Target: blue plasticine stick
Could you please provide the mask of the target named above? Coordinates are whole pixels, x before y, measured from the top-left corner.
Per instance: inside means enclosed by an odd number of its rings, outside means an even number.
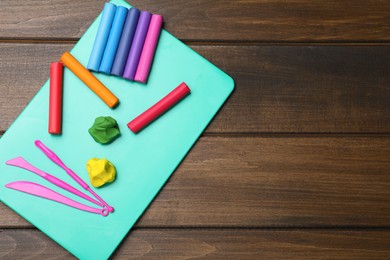
[[[118,76],[122,76],[125,68],[126,63],[137,25],[140,13],[139,9],[134,8],[130,8],[125,23],[122,33],[118,48],[116,54],[114,62],[111,70],[111,74]]]
[[[134,80],[134,78],[138,65],[147,33],[152,15],[151,13],[146,11],[142,11],[140,15],[139,19],[133,40],[132,44],[126,64],[125,69],[123,74],[123,78],[131,80]]]
[[[116,5],[109,3],[105,3],[101,18],[101,19],[94,43],[87,67],[90,70],[98,72],[100,65],[109,35],[116,8]]]
[[[118,45],[122,34],[122,32],[128,11],[128,9],[122,6],[117,6],[114,18],[112,24],[108,40],[100,66],[99,71],[106,74],[110,74],[111,70],[117,50]]]

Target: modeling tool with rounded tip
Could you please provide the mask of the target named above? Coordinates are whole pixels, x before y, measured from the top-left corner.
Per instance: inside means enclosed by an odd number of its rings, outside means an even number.
[[[93,199],[88,196],[67,183],[56,177],[39,169],[32,165],[23,158],[21,157],[17,157],[15,158],[7,161],[6,164],[11,166],[15,166],[29,171],[34,173],[52,183],[57,186],[74,194],[99,206],[105,206],[102,203]]]
[[[35,144],[46,156],[59,166],[64,169],[66,173],[70,176],[82,187],[89,192],[105,206],[106,206],[109,211],[109,212],[113,212],[114,208],[110,206],[99,196],[89,187],[87,183],[83,181],[80,177],[64,164],[60,158],[51,150],[43,144],[40,140],[35,140]]]

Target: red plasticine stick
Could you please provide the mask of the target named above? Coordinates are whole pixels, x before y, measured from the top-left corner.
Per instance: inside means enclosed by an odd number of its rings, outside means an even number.
[[[57,135],[61,134],[62,118],[62,107],[63,85],[63,64],[59,62],[53,62],[50,66],[50,87],[49,110],[49,122],[48,133]]]
[[[158,117],[164,113],[177,103],[187,95],[190,93],[189,87],[183,82],[166,96],[159,101],[154,105],[127,124],[128,127],[132,132],[137,133],[153,121]]]

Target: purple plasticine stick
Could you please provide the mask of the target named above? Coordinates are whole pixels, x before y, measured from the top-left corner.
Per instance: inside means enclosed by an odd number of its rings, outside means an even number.
[[[134,80],[134,78],[138,65],[141,54],[143,48],[149,25],[151,18],[151,13],[144,11],[142,11],[138,22],[135,34],[133,40],[129,55],[127,61],[125,69],[122,77],[130,80]]]
[[[23,181],[15,181],[17,182],[12,182],[5,185],[5,187],[19,191],[36,196],[57,202],[84,211],[102,215],[103,216],[108,216],[108,210],[104,208],[100,209],[94,208],[80,203],[64,196],[42,185],[33,182]]]
[[[91,198],[75,188],[67,183],[58,178],[47,173],[35,167],[25,160],[25,159],[21,157],[17,157],[15,158],[7,161],[6,164],[12,166],[14,166],[27,170],[36,174],[57,186],[72,193],[93,203],[99,206],[103,206],[104,205],[100,202],[96,201]]]
[[[96,198],[105,206],[108,208],[109,212],[113,212],[114,208],[110,206],[92,190],[88,185],[88,184],[83,181],[79,176],[66,166],[58,156],[41,142],[41,141],[37,140],[36,139],[35,144],[45,155],[55,163],[65,170],[67,174],[73,178],[81,187],[88,191]]]
[[[163,21],[163,17],[161,15],[153,14],[150,23],[148,31],[139,62],[135,76],[134,80],[138,82],[145,83],[147,81],[151,66],[153,60],[161,29]]]

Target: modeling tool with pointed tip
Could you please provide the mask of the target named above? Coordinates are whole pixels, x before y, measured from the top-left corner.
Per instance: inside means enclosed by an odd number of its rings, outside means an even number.
[[[43,144],[40,140],[35,140],[35,144],[46,156],[59,166],[64,169],[66,173],[72,177],[81,187],[88,191],[105,206],[108,208],[109,212],[113,212],[114,208],[110,206],[101,198],[89,187],[87,183],[83,181],[80,177],[64,164],[60,158],[51,150]]]
[[[33,182],[23,181],[15,181],[17,182],[12,182],[5,185],[5,187],[43,198],[50,200],[84,211],[102,215],[103,216],[107,216],[109,212],[107,211],[109,210],[104,208],[100,209],[94,208],[83,204],[66,197],[42,185]]]
[[[7,161],[6,164],[11,166],[15,166],[29,171],[34,173],[52,183],[57,186],[74,194],[95,204],[102,207],[104,204],[91,198],[67,183],[56,177],[39,169],[32,165],[23,158],[21,157],[17,157],[15,158]]]

